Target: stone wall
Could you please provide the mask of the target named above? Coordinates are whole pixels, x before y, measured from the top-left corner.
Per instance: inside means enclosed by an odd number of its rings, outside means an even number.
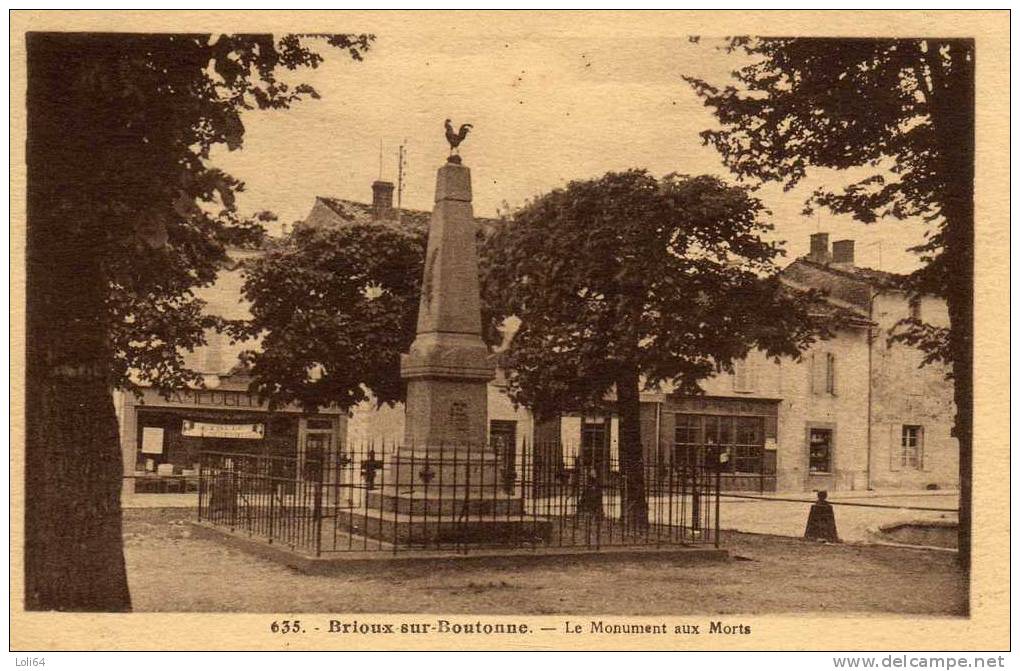
[[[951,382],[946,379],[947,368],[942,365],[921,366],[922,352],[901,344],[889,344],[888,332],[898,321],[908,316],[910,308],[906,295],[887,292],[875,298],[874,318],[878,325],[873,351],[873,440],[872,479],[874,488],[906,488],[919,489],[933,484],[941,488],[958,487],[958,442],[951,434],[955,412]],[[901,455],[903,425],[923,427],[921,463],[917,467],[903,465]],[[937,326],[948,326],[948,315],[944,301],[926,296],[920,306],[922,320]]]

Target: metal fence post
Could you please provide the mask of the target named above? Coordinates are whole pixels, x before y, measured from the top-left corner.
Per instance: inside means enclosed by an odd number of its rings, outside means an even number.
[[[269,486],[269,504],[268,527],[268,542],[272,544],[274,535],[275,517],[276,483],[270,479]]]
[[[716,472],[715,505],[714,544],[717,549],[720,545],[720,507],[721,463],[717,465]]]
[[[199,454],[198,484],[198,501],[197,514],[199,523],[203,520],[203,510],[204,478],[203,472],[204,460],[204,455]]]
[[[315,484],[315,496],[313,512],[313,523],[315,526],[313,533],[315,534],[315,556],[319,557],[321,554],[322,528],[322,476],[321,469],[318,480]]]

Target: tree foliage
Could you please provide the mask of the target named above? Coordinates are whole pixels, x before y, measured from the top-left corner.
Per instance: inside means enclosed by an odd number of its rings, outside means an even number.
[[[973,42],[968,40],[885,39],[762,39],[741,37],[730,39],[727,49],[747,54],[752,62],[733,73],[736,83],[721,87],[692,77],[684,77],[714,111],[723,128],[703,131],[704,140],[718,150],[728,168],[741,177],[757,181],[780,181],[790,190],[815,166],[840,170],[869,166],[870,173],[840,190],[816,189],[805,206],[806,215],[818,206],[870,223],[887,216],[899,219],[919,218],[931,225],[925,242],[913,250],[921,254],[926,265],[913,276],[916,291],[948,296],[956,262],[947,255],[945,225],[972,180],[972,132]],[[947,334],[934,334],[935,325],[902,323],[897,327],[896,338],[926,349],[928,361],[952,361]]]
[[[773,356],[796,356],[825,330],[825,323],[810,317],[808,297],[783,290],[773,272],[781,248],[761,238],[772,228],[763,218],[764,205],[743,188],[727,185],[715,177],[670,175],[658,180],[639,169],[587,181],[575,181],[524,206],[487,241],[483,255],[484,297],[496,321],[513,314],[521,323],[503,357],[514,398],[541,414],[601,406],[621,373],[638,370],[649,387],[665,382],[684,393],[700,393],[700,381],[726,369],[756,346]]]
[[[260,347],[243,353],[255,379],[254,389],[275,403],[296,402],[310,409],[334,405],[347,409],[371,396],[380,404],[403,400],[398,356],[407,351],[414,337],[428,229],[419,223],[369,222],[333,227],[297,226],[289,236],[268,250],[265,255],[248,263],[243,293],[251,305],[252,319],[231,325],[234,335],[242,339],[261,338]]]
[[[277,78],[279,70],[316,66],[322,59],[301,36],[171,34],[29,33],[27,37],[27,278],[25,601],[26,609],[127,610],[130,606],[122,549],[120,498],[123,467],[110,388],[140,381],[163,387],[179,386],[195,379],[183,366],[181,351],[203,344],[205,329],[220,326],[205,315],[192,289],[211,283],[225,256],[226,246],[258,244],[267,214],[245,217],[237,211],[235,196],[244,184],[209,164],[212,147],[241,148],[244,132],[242,111],[286,106],[315,93],[309,86],[292,86]],[[367,35],[332,35],[320,39],[359,60],[372,39]]]
[[[510,395],[542,417],[562,412],[604,408],[610,392],[620,421],[620,469],[624,476],[623,507],[628,522],[640,527],[648,523],[640,429],[640,390],[664,382],[684,393],[698,393],[700,381],[722,370],[732,370],[733,362],[758,346],[772,356],[797,356],[825,327],[810,315],[811,297],[785,291],[773,273],[780,248],[761,239],[772,227],[763,220],[764,206],[744,188],[730,186],[711,176],[670,175],[658,180],[640,169],[574,182],[528,203],[487,240],[483,260],[484,296],[496,321],[512,314],[521,321],[503,357]]]
[[[957,413],[955,430],[960,446],[960,558],[969,569],[973,393],[972,388],[973,360],[975,45],[973,39],[783,39],[742,37],[730,39],[726,48],[743,53],[750,62],[732,74],[736,81],[723,88],[695,78],[686,78],[720,121],[722,128],[706,130],[702,137],[721,152],[724,163],[738,175],[756,181],[777,181],[792,189],[813,167],[870,169],[868,175],[840,191],[820,190],[813,194],[807,207],[822,206],[869,223],[880,217],[921,218],[929,224],[926,242],[916,248],[925,265],[912,275],[915,291],[935,293],[947,298],[950,320],[949,331],[918,321],[903,321],[894,328],[893,338],[926,351],[925,362],[944,361],[951,364]]]
[[[246,217],[237,211],[236,196],[245,184],[209,163],[210,151],[218,144],[235,150],[243,147],[243,111],[285,108],[304,97],[319,97],[309,85],[290,85],[279,79],[278,70],[317,66],[323,60],[311,43],[326,41],[360,60],[371,39],[368,35],[335,35],[313,38],[294,35],[148,35],[62,36],[61,48],[77,53],[60,89],[50,88],[46,106],[73,114],[73,120],[58,114],[37,123],[70,121],[61,134],[61,150],[50,150],[50,158],[60,158],[46,197],[91,243],[110,288],[104,323],[110,337],[112,383],[122,387],[138,382],[173,388],[198,379],[184,367],[181,352],[203,344],[206,329],[219,327],[217,320],[202,314],[203,303],[191,290],[211,284],[225,259],[227,246],[256,246],[263,237],[262,223],[273,219],[268,212]]]

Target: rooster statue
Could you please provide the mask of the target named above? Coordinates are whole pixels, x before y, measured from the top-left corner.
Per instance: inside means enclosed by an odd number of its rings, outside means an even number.
[[[469,131],[473,128],[473,124],[462,124],[457,132],[455,132],[452,123],[450,119],[445,119],[446,138],[451,148],[450,161],[460,163],[458,147],[466,137]],[[455,156],[454,152],[457,152]]]

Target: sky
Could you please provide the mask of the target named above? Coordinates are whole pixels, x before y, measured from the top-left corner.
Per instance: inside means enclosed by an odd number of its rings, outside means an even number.
[[[448,22],[376,19],[372,25],[337,29],[374,32],[378,37],[362,63],[355,63],[342,52],[321,48],[326,60],[317,70],[301,70],[286,79],[311,83],[323,97],[299,102],[289,110],[246,112],[243,149],[215,152],[213,162],[247,183],[238,205],[245,211],[271,210],[286,224],[305,218],[318,195],[371,202],[371,182],[379,178],[396,182],[398,146],[406,141],[404,208],[431,209],[435,175],[448,153],[442,121],[475,124],[461,148],[464,164],[472,169],[475,214],[487,217],[574,180],[597,177],[608,171],[643,168],[658,176],[672,172],[717,175],[733,181],[714,149],[703,145],[698,133],[715,125],[714,118],[681,77],[686,74],[723,84],[741,60],[714,47],[717,42],[690,43],[682,25],[664,25],[636,36],[631,26],[601,27],[598,32],[568,22],[542,26],[541,16],[517,17],[501,14]],[[923,240],[923,223],[891,220],[867,225],[827,213],[803,217],[803,202],[815,186],[846,184],[847,176],[834,171],[815,171],[803,185],[788,193],[773,184],[758,192],[772,213],[773,239],[785,242],[788,261],[807,252],[810,233],[830,232],[830,240],[855,239],[858,265],[895,272],[911,272],[920,262],[907,248]]]

